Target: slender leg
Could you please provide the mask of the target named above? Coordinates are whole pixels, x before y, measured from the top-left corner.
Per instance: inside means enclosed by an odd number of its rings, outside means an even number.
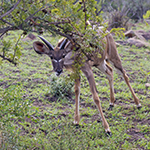
[[[102,122],[106,132],[109,134],[111,134],[111,132],[109,128],[109,126],[105,118],[101,107],[100,100],[98,96],[98,95],[95,82],[94,78],[93,73],[89,65],[88,64],[84,64],[86,65],[82,68],[82,70],[86,77],[89,83],[90,88],[93,98],[94,101],[98,109],[102,119]]]
[[[141,105],[137,96],[136,96],[134,91],[130,84],[129,79],[125,71],[122,66],[121,59],[120,61],[119,55],[118,57],[117,54],[115,59],[110,59],[114,66],[118,71],[119,74],[120,72],[123,77],[131,92],[134,99],[134,101],[138,108],[142,107],[141,106]]]
[[[114,89],[113,76],[113,72],[112,68],[108,65],[106,65],[107,67],[106,74],[109,81],[110,91],[110,105],[109,109],[113,109],[112,108],[114,105],[115,100],[114,93]]]
[[[106,75],[109,82],[110,90],[110,105],[109,110],[110,108],[111,110],[114,105],[115,99],[114,95],[114,91],[113,76],[113,70],[107,63],[106,65],[106,61],[105,61],[99,66],[96,67]]]
[[[128,76],[127,77],[126,73],[124,69],[123,74],[124,79],[130,90],[134,99],[134,101],[138,108],[142,107],[141,106],[141,105],[137,96],[136,96],[134,91],[130,84]]]
[[[141,105],[138,98],[136,96],[134,91],[131,86],[129,82],[128,76],[127,76],[125,71],[124,70],[122,66],[122,63],[120,58],[118,54],[118,52],[116,48],[116,45],[111,34],[107,35],[107,42],[108,46],[107,53],[107,59],[111,62],[112,62],[115,68],[120,71],[123,77],[131,92],[134,99],[134,101],[138,108],[142,106]]]
[[[74,124],[79,124],[80,119],[79,110],[79,106],[80,92],[80,78],[79,76],[76,80],[75,78],[75,113],[74,120]]]

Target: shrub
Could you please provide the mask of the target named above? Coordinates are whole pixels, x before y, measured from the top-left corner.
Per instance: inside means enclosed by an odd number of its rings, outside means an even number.
[[[58,101],[61,100],[69,100],[71,97],[73,92],[73,88],[74,82],[72,80],[68,79],[68,77],[67,76],[63,74],[62,76],[58,77],[57,77],[54,75],[51,76],[51,80],[50,87],[49,86],[50,90],[49,93],[51,97],[52,97],[58,100]]]
[[[129,28],[129,23],[128,25],[129,18],[124,14],[127,14],[123,11],[118,11],[114,10],[116,11],[112,12],[109,18],[109,27],[112,28],[119,28],[117,27],[125,28],[127,31]]]
[[[136,22],[141,19],[143,19],[143,15],[145,14],[148,9],[149,11],[150,5],[149,0],[117,0],[113,1],[111,0],[107,0],[103,2],[102,3],[102,9],[105,13],[105,15],[108,11],[110,13],[109,20],[110,27],[123,27],[127,29],[129,27],[128,22],[131,19],[135,21]]]

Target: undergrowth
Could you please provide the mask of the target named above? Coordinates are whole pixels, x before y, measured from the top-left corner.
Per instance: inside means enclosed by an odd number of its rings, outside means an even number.
[[[139,49],[135,47],[123,46],[118,47],[118,51],[121,57],[123,64],[123,66],[127,72],[130,79],[130,82],[141,102],[142,107],[139,111],[135,105],[130,92],[122,78],[114,71],[114,83],[116,103],[114,109],[108,112],[109,102],[109,84],[106,76],[97,71],[97,69],[93,69],[97,88],[104,114],[110,126],[112,133],[112,137],[106,136],[97,108],[93,102],[88,83],[85,77],[82,75],[81,84],[80,107],[80,113],[81,119],[78,127],[73,124],[75,106],[74,102],[75,98],[73,90],[74,85],[73,81],[65,80],[65,76],[68,77],[68,73],[65,73],[57,79],[51,71],[52,69],[51,63],[49,58],[45,56],[41,57],[35,53],[32,47],[33,41],[27,41],[23,44],[24,48],[19,66],[15,66],[6,62],[1,63],[0,76],[0,150],[53,150],[60,149],[64,150],[68,149],[73,150],[87,149],[116,150],[116,149],[123,150],[146,150],[150,149],[150,114],[149,110],[150,106],[150,88],[145,86],[145,84],[150,82],[150,62],[150,56],[149,55],[150,49],[146,48]],[[58,37],[49,37],[49,41],[56,43]],[[17,33],[12,32],[10,37],[16,36]]]

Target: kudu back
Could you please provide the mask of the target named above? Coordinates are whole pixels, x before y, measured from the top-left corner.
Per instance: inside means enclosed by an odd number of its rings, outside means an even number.
[[[84,56],[84,62],[80,68],[86,77],[89,83],[89,84],[93,99],[99,111],[100,115],[101,116],[103,125],[107,134],[111,134],[111,132],[108,124],[104,116],[101,106],[100,101],[96,87],[95,81],[91,67],[95,67],[105,74],[109,82],[110,88],[110,105],[109,110],[110,108],[111,110],[114,105],[115,99],[114,95],[113,74],[113,69],[109,66],[110,62],[118,71],[121,74],[130,90],[132,94],[134,101],[138,108],[141,107],[139,100],[136,95],[129,82],[128,76],[122,66],[121,60],[119,56],[117,51],[115,42],[111,34],[109,34],[102,40],[106,41],[102,43],[103,47],[103,50],[98,49],[93,47],[93,52]],[[39,35],[40,39],[44,42],[37,41],[33,43],[34,50],[39,54],[44,54],[48,55],[51,59],[54,71],[55,71],[57,76],[58,76],[62,73],[64,68],[70,70],[74,70],[74,64],[79,61],[77,55],[78,57],[78,52],[74,52],[74,47],[72,43],[68,40],[66,39],[62,39],[55,48],[45,39]],[[79,108],[80,86],[80,76],[79,73],[75,80],[75,105],[76,105],[75,109],[74,122],[75,124],[79,124],[80,117],[79,112]],[[97,52],[102,56],[98,58]]]

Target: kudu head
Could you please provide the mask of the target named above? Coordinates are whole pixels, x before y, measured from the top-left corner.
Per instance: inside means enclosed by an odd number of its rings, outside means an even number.
[[[54,49],[53,47],[47,40],[40,36],[38,37],[45,43],[43,43],[39,41],[35,41],[33,44],[34,50],[39,54],[47,54],[51,59],[53,67],[53,69],[56,73],[57,77],[58,76],[63,72],[64,59],[66,55],[66,53],[64,49],[66,44],[68,40],[67,39],[63,39]]]

